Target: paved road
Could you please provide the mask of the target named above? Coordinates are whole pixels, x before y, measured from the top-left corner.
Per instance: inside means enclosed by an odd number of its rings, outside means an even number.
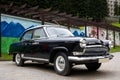
[[[114,59],[113,59],[109,62],[108,63],[104,63],[98,71],[94,72],[90,72],[86,69],[84,65],[80,66],[82,65],[75,66],[72,70],[72,74],[69,76],[61,76],[56,74],[52,66],[49,65],[49,66],[33,63],[28,63],[23,67],[18,67],[11,61],[0,61],[0,80],[120,80],[120,52],[116,52],[118,53],[114,53]]]

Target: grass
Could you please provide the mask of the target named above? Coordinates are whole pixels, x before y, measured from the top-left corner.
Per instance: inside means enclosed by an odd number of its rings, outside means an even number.
[[[111,53],[116,52],[120,52],[120,46],[116,46],[116,47],[111,49],[110,52]]]
[[[2,54],[2,57],[0,57],[0,61],[5,60],[3,61],[12,60],[12,56],[7,54]]]
[[[118,22],[114,22],[116,23],[112,23],[112,25],[120,28],[120,23]]]

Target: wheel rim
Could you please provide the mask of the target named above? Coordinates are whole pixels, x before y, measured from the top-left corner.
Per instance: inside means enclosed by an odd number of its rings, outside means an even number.
[[[58,56],[56,60],[56,67],[59,71],[63,71],[65,67],[65,60],[63,56]]]
[[[16,54],[16,58],[14,59],[16,59],[16,63],[19,64],[21,59],[19,54]]]

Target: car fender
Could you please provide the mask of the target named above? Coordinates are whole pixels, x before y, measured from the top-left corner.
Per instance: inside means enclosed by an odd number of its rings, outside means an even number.
[[[53,63],[55,55],[59,52],[63,52],[62,51],[66,53],[67,56],[68,54],[68,49],[65,47],[54,47],[50,52],[50,56],[49,60],[52,64]]]

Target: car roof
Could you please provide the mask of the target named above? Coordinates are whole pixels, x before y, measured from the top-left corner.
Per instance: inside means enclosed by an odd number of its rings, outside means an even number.
[[[37,26],[36,26],[29,28],[24,31],[26,31],[38,28],[45,27],[54,27],[59,28],[64,27],[65,29],[65,26],[59,25],[39,25]]]

